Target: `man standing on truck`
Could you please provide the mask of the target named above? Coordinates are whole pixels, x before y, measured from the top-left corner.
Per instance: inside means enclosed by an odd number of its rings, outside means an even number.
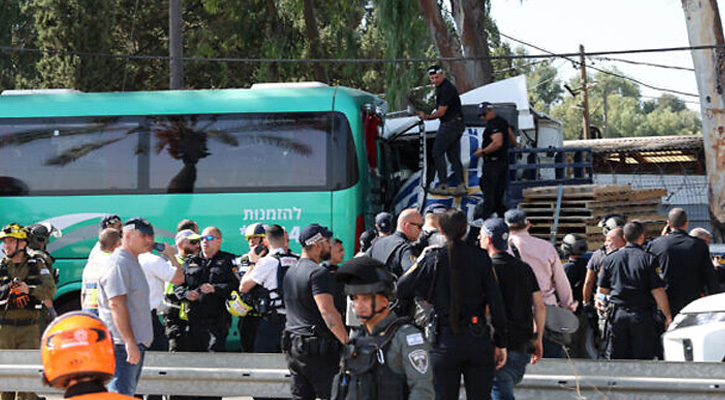
[[[467,193],[464,181],[462,164],[460,158],[460,140],[464,130],[463,117],[461,102],[457,89],[445,76],[441,67],[437,65],[429,66],[427,71],[431,82],[436,86],[436,108],[434,112],[428,115],[420,111],[419,116],[422,120],[440,119],[440,125],[433,145],[432,154],[439,181],[438,186],[430,190],[431,193],[444,195],[449,194],[462,195]],[[453,193],[448,192],[446,155],[452,166],[457,186]]]
[[[476,157],[482,157],[484,162],[482,174],[480,181],[480,188],[483,195],[483,202],[477,205],[474,212],[474,219],[488,219],[495,212],[501,219],[506,211],[506,206],[504,202],[504,195],[506,187],[506,175],[508,171],[508,165],[507,152],[509,147],[515,143],[515,137],[506,120],[496,114],[492,104],[488,102],[484,102],[478,105],[478,116],[487,123],[482,139],[482,146],[473,153]]]

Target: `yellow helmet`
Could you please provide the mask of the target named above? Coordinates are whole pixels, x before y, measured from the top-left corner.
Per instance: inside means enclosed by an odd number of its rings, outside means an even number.
[[[255,237],[260,237],[264,238],[266,236],[265,231],[265,225],[261,223],[255,223],[248,226],[245,231],[245,240],[249,241],[250,238]]]
[[[22,226],[16,223],[12,223],[5,226],[0,233],[0,240],[4,240],[4,239],[9,237],[14,238],[21,240],[27,240],[27,230]]]
[[[42,379],[45,384],[57,388],[64,388],[70,379],[76,379],[84,377],[98,377],[105,382],[111,379],[114,374],[115,368],[114,347],[110,333],[104,323],[97,317],[87,312],[71,312],[56,318],[46,329],[41,342],[41,357],[43,365]]]
[[[232,291],[230,298],[226,302],[226,307],[228,312],[233,316],[242,317],[246,316],[249,311],[252,310],[252,306],[245,303],[237,291]]]

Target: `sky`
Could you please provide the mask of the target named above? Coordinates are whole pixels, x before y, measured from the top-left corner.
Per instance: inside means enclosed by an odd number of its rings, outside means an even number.
[[[579,44],[584,45],[586,52],[668,48],[689,46],[689,42],[681,0],[491,0],[491,14],[501,33],[555,53],[574,53],[579,51]],[[626,75],[653,86],[694,94],[698,93],[694,72],[598,60],[587,60],[587,64],[599,68],[615,66]],[[608,57],[673,66],[693,68],[690,51],[657,53],[612,55]],[[558,68],[563,83],[580,73],[573,69],[570,62],[558,58],[552,65]],[[690,97],[674,94],[687,102],[691,109],[700,110],[698,97]],[[641,87],[643,100],[659,96],[664,92]],[[522,46],[531,54],[539,54],[543,52],[504,38],[514,48]],[[720,9],[722,19],[724,4]]]

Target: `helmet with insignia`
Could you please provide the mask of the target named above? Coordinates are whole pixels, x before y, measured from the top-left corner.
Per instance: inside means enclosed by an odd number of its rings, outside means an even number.
[[[617,228],[623,228],[625,224],[625,219],[622,215],[618,214],[611,214],[606,216],[599,222],[598,226],[602,228],[605,236],[611,231]]]
[[[342,264],[335,274],[335,278],[344,284],[344,290],[346,295],[369,294],[380,294],[392,301],[396,296],[396,281],[394,276],[391,272],[387,271],[382,263],[369,256],[362,256],[353,258]]]
[[[229,298],[226,302],[226,308],[229,313],[234,316],[241,317],[246,316],[249,311],[252,310],[252,306],[245,303],[237,291],[232,291],[232,292]]]
[[[562,241],[561,248],[562,252],[568,255],[581,255],[587,252],[588,246],[586,239],[583,235],[576,233],[570,233],[565,236]]]

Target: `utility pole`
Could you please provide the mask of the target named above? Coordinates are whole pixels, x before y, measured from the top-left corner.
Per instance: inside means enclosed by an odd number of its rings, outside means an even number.
[[[169,0],[169,51],[170,59],[169,63],[170,69],[170,90],[176,90],[182,89],[184,85],[183,80],[183,59],[182,24],[182,0]]]
[[[691,50],[699,94],[708,187],[708,196],[711,226],[714,242],[722,242],[725,238],[725,170],[722,163],[725,158],[725,96],[722,90],[722,84],[725,80],[725,70],[722,63],[725,58],[725,50],[721,47],[714,49]],[[725,46],[725,41],[717,1],[682,0],[690,46]]]
[[[586,69],[586,65],[584,48],[583,44],[579,46],[580,58],[580,70],[582,86],[582,96],[583,130],[583,139],[590,139],[590,124],[589,122],[590,118],[589,114],[588,97],[588,89]]]

